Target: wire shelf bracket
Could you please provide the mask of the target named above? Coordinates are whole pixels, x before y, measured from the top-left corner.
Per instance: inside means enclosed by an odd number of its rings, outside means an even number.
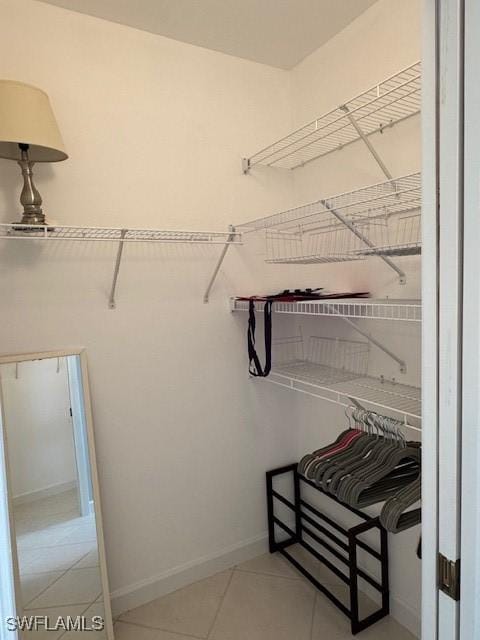
[[[322,200],[322,204],[343,224],[358,238],[368,247],[371,249],[376,249],[375,244],[365,235],[359,230],[357,226],[341,213],[332,207],[326,200]],[[379,254],[378,257],[385,262],[386,265],[396,272],[399,277],[399,283],[402,285],[406,284],[406,273],[392,261],[388,256]]]
[[[339,108],[346,113],[348,119],[359,136],[364,143],[371,154],[377,163],[388,180],[393,180],[393,176],[381,158],[381,157],[367,136],[363,131],[352,113],[347,105],[343,105]]]
[[[357,332],[364,337],[391,358],[398,363],[399,367],[401,373],[407,373],[407,366],[405,361],[398,356],[370,334],[359,327],[356,322],[348,318],[342,317],[341,319],[350,326]]]
[[[348,119],[370,153],[373,157],[388,180],[393,181],[393,176],[377,151],[358,123],[356,119],[349,109],[348,105],[344,105],[340,107],[346,114]],[[376,253],[383,261],[398,274],[400,284],[406,284],[406,274],[397,266],[386,254]],[[375,247],[374,243],[370,242],[367,237],[362,234],[351,222],[351,231],[371,249]],[[405,363],[398,359],[402,372],[405,372]],[[338,219],[342,220],[334,210],[330,209]],[[342,221],[348,226],[346,217]],[[355,323],[351,323],[353,327]],[[325,204],[327,208],[329,207]]]
[[[121,230],[121,239],[119,243],[117,253],[113,276],[112,285],[109,298],[109,308],[113,310],[116,308],[115,294],[120,267],[123,253],[124,245],[124,239],[127,233],[126,229]]]
[[[205,292],[203,300],[206,305],[209,301],[210,293],[214,284],[222,264],[225,258],[229,248],[232,243],[234,243],[236,236],[235,228],[232,224],[229,227],[229,234],[221,253]]]

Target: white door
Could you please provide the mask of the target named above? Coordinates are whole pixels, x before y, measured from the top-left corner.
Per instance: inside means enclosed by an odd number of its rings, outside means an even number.
[[[464,66],[465,71],[464,106],[465,146],[464,153],[464,227],[463,346],[463,401],[462,448],[461,559],[460,626],[460,639],[465,640],[480,638],[480,340],[479,336],[480,328],[480,91],[479,72],[480,50],[480,3],[476,0],[465,0],[465,43]]]
[[[89,515],[94,512],[94,506],[91,481],[91,472],[89,458],[86,427],[81,374],[79,360],[78,356],[68,356],[66,359],[67,363],[71,413],[78,480],[78,485],[80,508],[82,517]]]
[[[12,631],[6,621],[17,615],[17,611],[15,593],[14,568],[13,564],[14,558],[12,551],[12,538],[8,484],[6,445],[1,382],[0,378],[0,640],[15,640],[19,637],[16,630]]]
[[[464,206],[464,42],[465,19],[463,0],[424,0],[423,198],[422,263],[424,324],[423,329],[423,483],[423,569],[422,640],[456,640],[460,637],[460,604],[453,588],[457,564],[460,554],[462,419],[463,367],[464,342],[463,338]],[[474,640],[475,634],[463,637]]]

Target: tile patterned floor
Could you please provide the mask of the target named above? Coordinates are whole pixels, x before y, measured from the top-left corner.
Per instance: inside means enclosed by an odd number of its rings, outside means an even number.
[[[348,640],[351,636],[348,621],[323,595],[319,593],[288,563],[280,556],[267,554],[184,588],[121,615],[115,624],[115,640]],[[386,618],[361,634],[362,640],[414,640],[416,638],[391,618]],[[327,582],[340,598],[347,596],[346,589],[336,576],[321,575],[322,580]],[[370,601],[365,597],[361,604],[368,608]]]
[[[48,615],[52,620],[61,615],[98,615],[97,610],[103,610],[99,567],[94,516],[79,517],[76,491],[72,490],[33,502],[19,505],[14,510],[14,517],[22,599],[25,616]],[[24,632],[23,637],[28,638],[55,640],[72,636],[61,630],[57,632],[47,631]],[[104,634],[89,633],[89,639],[105,638]]]

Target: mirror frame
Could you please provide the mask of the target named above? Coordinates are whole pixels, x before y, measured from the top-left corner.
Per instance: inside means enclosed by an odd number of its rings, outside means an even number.
[[[0,356],[0,365],[47,359],[75,356],[79,357],[82,384],[88,447],[90,461],[92,488],[93,492],[100,574],[104,604],[104,620],[107,640],[114,640],[113,625],[106,557],[100,492],[94,436],[93,418],[88,374],[86,350],[82,348]],[[6,479],[8,511],[9,515],[10,547],[12,556],[14,588],[16,607],[17,612],[22,609],[22,605],[19,601],[19,574],[12,497],[10,489],[10,478],[8,456],[8,446],[4,411],[3,392],[0,378],[0,403],[1,421],[3,440],[4,459],[0,461],[4,467]]]

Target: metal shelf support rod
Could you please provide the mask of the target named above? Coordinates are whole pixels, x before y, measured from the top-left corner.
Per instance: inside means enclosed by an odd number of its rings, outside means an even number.
[[[406,362],[400,358],[370,334],[362,329],[352,320],[348,318],[340,316],[344,322],[350,326],[357,332],[363,336],[367,338],[367,340],[373,344],[399,364],[401,373],[406,373],[407,369]]]
[[[117,283],[120,267],[123,251],[124,245],[124,239],[128,230],[126,229],[122,229],[121,234],[121,238],[122,238],[119,242],[116,259],[114,270],[113,279],[109,300],[109,309],[116,309],[115,295]]]
[[[369,240],[365,235],[358,230],[355,224],[342,214],[329,205],[327,201],[321,200],[322,204],[359,239],[370,248],[375,249],[376,245]],[[400,284],[406,284],[406,273],[398,267],[391,259],[386,256],[377,256],[381,259],[392,269],[398,274]]]
[[[359,409],[366,411],[366,408],[358,401],[354,398],[347,396],[353,405],[354,405]]]
[[[205,292],[203,300],[205,304],[209,302],[210,293],[220,269],[223,262],[230,246],[235,240],[235,228],[232,224],[229,227],[229,235],[226,241],[212,275]]]
[[[392,181],[393,177],[378,153],[372,144],[367,136],[363,131],[355,118],[351,113],[347,105],[343,105],[339,108],[346,113],[347,117],[358,134],[364,143],[387,178]]]
[[[393,180],[393,176],[367,136],[363,131],[355,118],[350,111],[347,105],[344,105],[340,107],[346,114],[349,120],[356,131],[388,180]],[[406,284],[406,276],[404,272],[396,266],[394,262],[385,256],[380,256],[386,264],[396,271],[399,276],[400,284]],[[354,224],[350,228],[353,232],[358,237],[371,248],[375,247],[366,237],[355,229]],[[330,209],[334,214],[338,219],[338,213],[331,209]]]

